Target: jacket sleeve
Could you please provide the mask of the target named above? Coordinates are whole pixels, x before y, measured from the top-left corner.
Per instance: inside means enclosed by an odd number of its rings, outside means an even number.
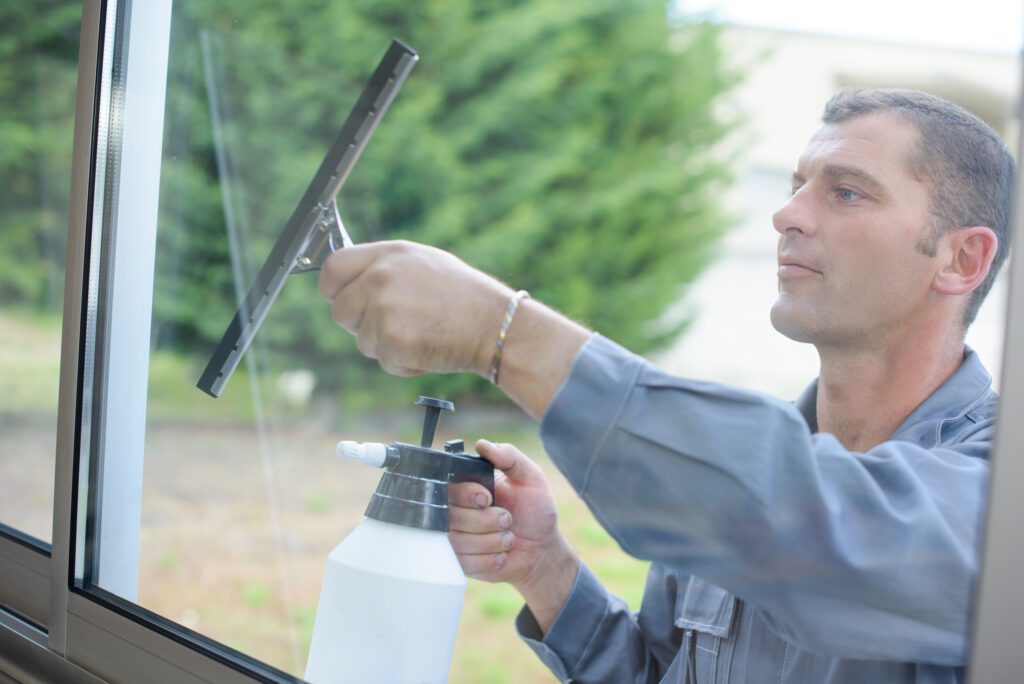
[[[994,426],[980,423],[974,434],[951,447],[927,449],[910,442],[888,441],[865,453],[851,453],[829,434],[814,434],[794,406],[759,393],[672,377],[603,338],[594,335],[578,356],[570,377],[556,395],[541,424],[545,448],[606,529],[629,554],[668,565],[726,588],[763,613],[785,639],[825,656],[962,665],[966,659],[968,614],[989,475],[987,460]]]
[[[651,566],[640,612],[633,614],[623,600],[608,593],[587,567],[582,565],[567,601],[546,634],[542,634],[531,612],[525,606],[516,619],[517,632],[561,682],[624,684],[655,684],[661,680],[679,650],[680,633],[673,624],[674,607],[677,591],[677,579],[655,564]]]

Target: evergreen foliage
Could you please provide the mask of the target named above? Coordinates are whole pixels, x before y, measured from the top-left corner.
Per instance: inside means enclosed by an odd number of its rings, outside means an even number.
[[[736,81],[719,52],[717,28],[707,23],[670,27],[666,3],[647,0],[452,0],[411,3],[382,0],[283,2],[263,0],[177,0],[174,13],[162,176],[153,331],[156,347],[178,349],[204,363],[391,37],[398,37],[417,49],[422,58],[375,134],[341,196],[341,214],[356,241],[403,237],[443,247],[643,354],[672,341],[684,323],[664,324],[664,314],[707,262],[726,223],[715,202],[728,173],[715,148],[729,127],[716,116],[716,99]],[[275,367],[315,368],[322,388],[364,385],[377,366],[359,356],[351,339],[337,330],[315,288],[315,275],[291,278],[256,339]],[[36,233],[36,225],[5,212],[0,248],[7,264],[13,242]],[[0,269],[0,296],[39,299],[23,287],[16,267]],[[470,378],[421,379],[422,390],[454,394],[477,387]],[[6,140],[15,142],[27,110],[0,119]],[[1,88],[19,88],[9,74],[18,68],[5,61]],[[10,187],[11,165],[0,158],[2,186]],[[8,155],[29,153],[21,148],[7,144]]]
[[[0,208],[0,306],[52,311],[59,310],[62,295],[67,207],[70,188],[70,167],[81,4],[58,0],[35,3],[5,3],[0,9],[0,25],[6,27],[0,39]]]

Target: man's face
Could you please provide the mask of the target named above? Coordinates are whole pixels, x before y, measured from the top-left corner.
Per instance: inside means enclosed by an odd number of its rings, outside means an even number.
[[[780,235],[778,246],[778,296],[770,315],[775,328],[792,339],[818,345],[869,348],[911,331],[933,294],[930,287],[937,268],[935,258],[926,256],[919,247],[929,236],[929,200],[927,187],[910,173],[907,162],[918,135],[916,127],[889,114],[874,113],[820,128],[810,141],[794,172],[791,199],[773,215],[773,225]]]

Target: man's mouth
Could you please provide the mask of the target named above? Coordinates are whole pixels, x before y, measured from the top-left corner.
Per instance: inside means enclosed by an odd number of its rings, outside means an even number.
[[[782,257],[779,261],[778,273],[779,277],[793,277],[803,275],[822,275],[820,271],[801,261],[792,258]]]

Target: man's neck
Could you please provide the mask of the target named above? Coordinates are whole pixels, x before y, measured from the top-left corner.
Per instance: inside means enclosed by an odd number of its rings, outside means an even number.
[[[888,439],[907,417],[957,370],[963,361],[963,339],[932,337],[930,345],[927,336],[916,336],[902,343],[865,349],[818,347],[821,363],[817,399],[818,431],[832,433],[846,448],[855,451],[865,451]]]

